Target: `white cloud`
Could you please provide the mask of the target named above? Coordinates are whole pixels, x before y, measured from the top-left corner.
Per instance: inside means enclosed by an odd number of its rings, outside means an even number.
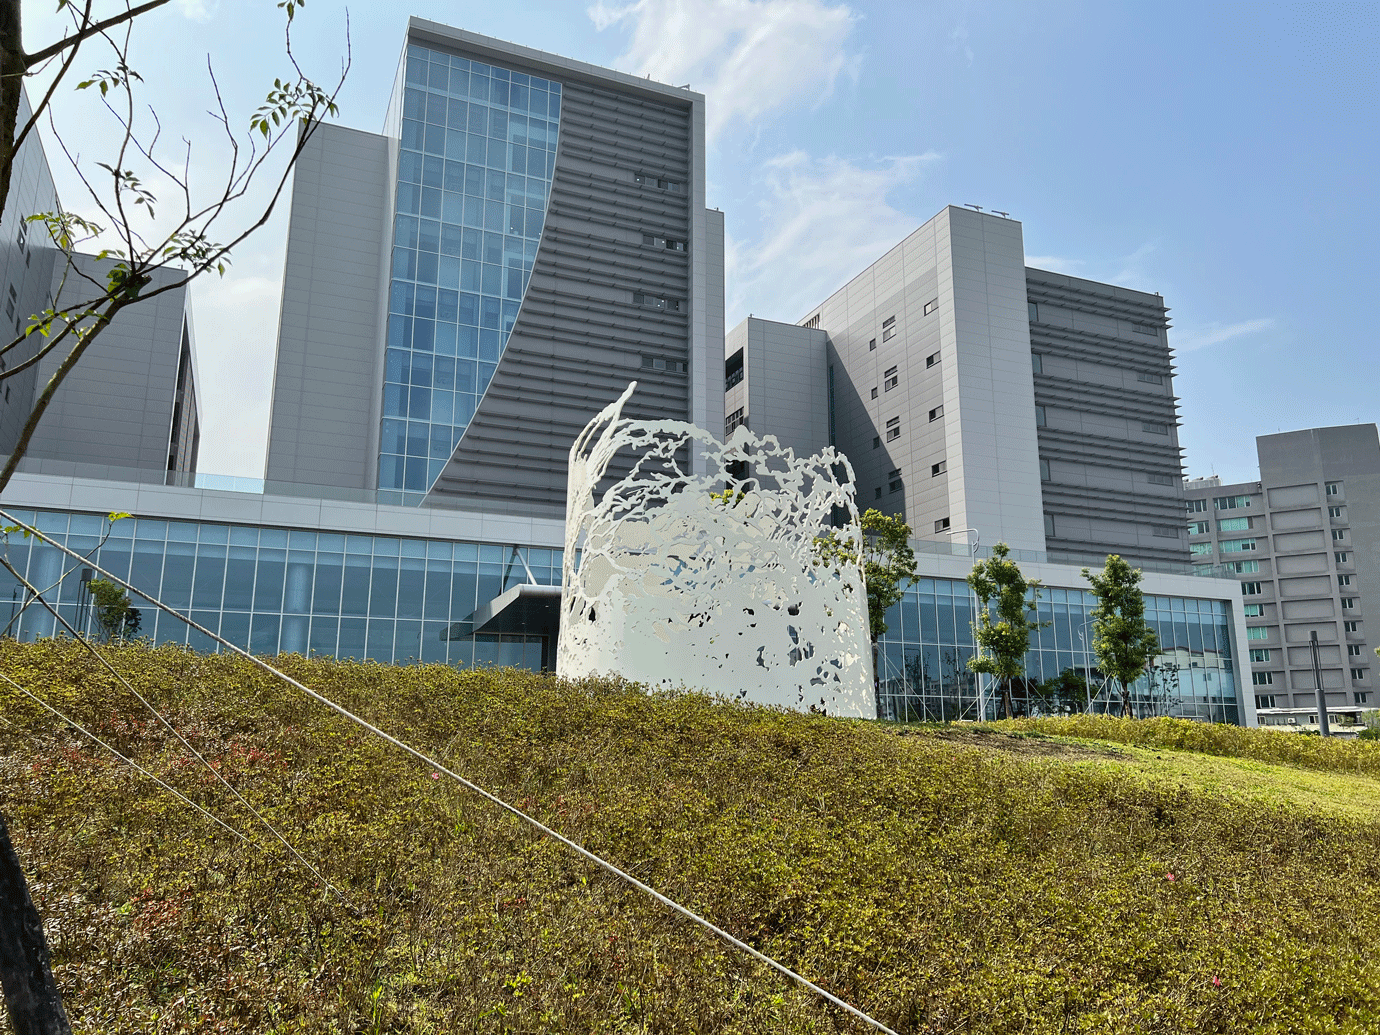
[[[1272,318],[1257,318],[1230,324],[1214,322],[1204,327],[1182,332],[1176,332],[1173,338],[1173,344],[1178,352],[1194,351],[1220,344],[1235,338],[1260,332],[1274,327],[1276,321]]]
[[[949,51],[953,53],[962,53],[966,60],[967,65],[971,66],[974,61],[974,53],[970,44],[968,30],[965,25],[960,25],[952,31],[950,38]]]
[[[856,77],[860,56],[847,53],[844,45],[859,17],[849,7],[816,0],[639,0],[619,6],[598,0],[587,12],[599,31],[618,24],[631,25],[632,35],[626,52],[614,62],[617,67],[675,85],[687,83],[708,97],[707,134],[712,141],[727,124],[739,119],[749,123],[768,110],[803,100],[818,104],[830,95],[841,72]]]
[[[893,207],[889,199],[893,191],[916,180],[925,166],[939,159],[936,153],[888,158],[868,167],[838,157],[814,159],[799,150],[767,162],[762,175],[761,234],[754,244],[730,239],[727,256],[730,326],[746,315],[749,300],[756,315],[793,321],[892,247],[917,225],[915,218]]]
[[[219,0],[176,0],[176,6],[184,16],[194,21],[201,22],[209,21],[217,13],[219,6]]]

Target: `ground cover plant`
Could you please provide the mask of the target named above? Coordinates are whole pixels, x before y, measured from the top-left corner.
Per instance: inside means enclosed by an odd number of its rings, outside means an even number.
[[[474,672],[284,659],[291,674],[421,747],[903,1032],[1367,1032],[1380,1026],[1379,810],[1326,808],[1327,800],[1216,793],[1161,751],[1105,742],[1013,725],[908,729],[722,704],[695,695],[651,696],[613,682],[572,684],[513,670]],[[222,788],[78,647],[62,642],[0,645],[0,671],[79,720],[251,837],[249,848],[89,744],[10,688],[0,689],[0,801],[51,937],[57,978],[78,1032],[826,1032],[867,1030],[735,952],[241,661],[134,645],[111,648],[111,659],[346,896],[344,906],[235,809]],[[1257,783],[1298,768],[1214,758],[1212,766],[1249,765]],[[1339,762],[1325,779],[1358,781]]]

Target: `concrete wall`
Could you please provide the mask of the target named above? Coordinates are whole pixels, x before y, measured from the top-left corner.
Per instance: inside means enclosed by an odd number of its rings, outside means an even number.
[[[28,453],[32,457],[155,471],[168,471],[173,431],[173,413],[178,396],[178,378],[186,321],[187,293],[185,286],[145,299],[124,310],[95,338],[59,388],[32,439]],[[75,255],[70,272],[62,261],[55,262],[50,290],[59,308],[85,301],[97,290],[86,277],[103,285],[110,260],[100,261],[91,256]],[[39,384],[46,384],[68,352],[61,346],[37,364]],[[181,279],[182,271],[163,268],[154,272],[146,293]]]
[[[383,254],[391,237],[389,144],[384,136],[323,123],[309,142],[295,167],[284,278],[266,472],[267,482],[365,489],[373,486],[377,469],[378,401],[381,391]]]
[[[801,456],[812,455],[829,445],[828,421],[827,352],[828,337],[825,331],[749,317],[727,335],[725,350],[731,355],[742,349],[744,361],[743,381],[724,392],[726,414],[743,408],[749,428],[758,436],[773,435]]]

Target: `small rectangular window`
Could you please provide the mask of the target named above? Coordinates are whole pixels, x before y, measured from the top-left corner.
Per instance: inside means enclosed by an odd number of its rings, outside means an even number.
[[[884,371],[884,377],[889,377],[897,373],[898,368],[895,364]]]
[[[1242,582],[1241,585],[1243,595],[1260,595],[1262,592],[1262,583],[1258,581],[1250,581],[1246,582]]]
[[[1167,486],[1173,486],[1175,482],[1174,476],[1155,473],[1147,474],[1147,481],[1152,484]]]
[[[1190,535],[1207,535],[1210,531],[1210,523],[1206,521],[1193,521],[1188,523],[1188,531]]]
[[[1364,649],[1362,645],[1356,644],[1350,644],[1347,646],[1348,656],[1354,657],[1358,657],[1362,656]]]
[[[937,534],[950,528],[950,517],[945,517],[934,521],[934,530]]]
[[[1343,514],[1343,508],[1339,506],[1329,506],[1328,510],[1329,512],[1329,517],[1334,518],[1342,518]]]
[[[1034,374],[1042,374],[1043,372],[1042,354],[1038,353],[1031,353],[1032,363],[1032,369]]]
[[[1045,534],[1048,536],[1055,536],[1055,526],[1053,516],[1047,513],[1044,516],[1044,524]]]
[[[1207,499],[1190,499],[1185,501],[1187,513],[1199,513],[1206,512],[1207,508]]]
[[[1354,633],[1359,631],[1359,621],[1344,621],[1344,631],[1350,633]]]
[[[17,243],[19,248],[22,249],[26,247],[27,229],[27,221],[21,219],[19,222],[17,236]]]
[[[1353,583],[1353,576],[1349,574],[1342,574],[1337,576],[1337,579],[1339,587],[1350,587]]]
[[[1224,562],[1223,567],[1237,574],[1252,573],[1256,573],[1260,571],[1259,561],[1253,560],[1247,560],[1243,561],[1236,561]]]
[[[874,387],[870,390],[870,398],[875,400],[879,397],[879,392],[878,388]]]
[[[1350,669],[1351,677],[1354,681],[1364,681],[1367,677],[1367,669],[1363,668],[1356,668],[1354,667]]]
[[[926,367],[929,368],[939,364],[941,354],[940,352],[936,352],[927,357],[926,363]]]
[[[928,417],[930,422],[934,422],[942,417],[944,413],[944,408],[942,404],[928,411]]]
[[[1214,498],[1214,507],[1218,510],[1241,509],[1249,509],[1251,505],[1250,497],[1245,495],[1240,495],[1229,497],[1220,497]]]
[[[874,338],[869,341],[869,351],[874,351],[877,346],[877,342],[875,338]]]
[[[725,438],[730,437],[739,426],[748,427],[748,418],[743,407],[739,407],[727,416],[725,423]]]
[[[1257,709],[1272,709],[1276,706],[1274,696],[1270,695],[1255,695]]]
[[[947,461],[941,461],[932,465],[931,470],[932,477],[936,477],[946,472],[947,466]]]
[[[883,330],[882,337],[883,342],[891,340],[896,334],[896,327],[890,327]]]
[[[1270,632],[1269,627],[1247,627],[1247,636],[1248,640],[1264,640],[1269,638]]]
[[[938,308],[938,300],[937,298],[925,304],[923,312],[923,315],[928,316]]]
[[[1163,384],[1163,376],[1159,374],[1153,373],[1140,372],[1138,375],[1138,381],[1146,383],[1159,384]]]
[[[1132,329],[1134,333],[1147,336],[1158,336],[1158,331],[1155,327],[1138,324],[1133,324]]]
[[[1236,517],[1238,518],[1220,519],[1217,521],[1218,531],[1223,532],[1242,531],[1252,529],[1252,518],[1248,517]]]
[[[1336,551],[1334,555],[1335,562],[1339,564],[1344,564],[1349,563],[1349,551]]]
[[[1152,534],[1157,537],[1168,538],[1179,538],[1179,532],[1177,528],[1173,526],[1163,526],[1157,525],[1152,527]]]
[[[889,491],[893,493],[901,491],[903,487],[903,482],[900,470],[893,470],[889,475]]]
[[[1252,674],[1253,684],[1258,686],[1265,685],[1273,685],[1273,673],[1269,672],[1256,672]]]
[[[1368,703],[1369,693],[1367,692],[1356,692],[1354,695],[1355,703],[1358,705],[1363,705]]]
[[[882,495],[882,488],[879,486],[875,488],[874,499],[881,499]]]
[[[1245,604],[1243,607],[1243,615],[1246,617],[1263,617],[1263,605],[1259,604]]]
[[[1038,304],[1033,302],[1028,302],[1028,319],[1030,323],[1038,322]]]
[[[1141,421],[1141,427],[1143,432],[1161,435],[1167,435],[1169,432],[1168,424],[1156,422],[1149,422]]]
[[[1341,483],[1337,482],[1326,483],[1326,495],[1331,496],[1339,495],[1341,491]]]
[[[1210,556],[1213,552],[1213,544],[1209,542],[1190,543],[1190,556]]]
[[[898,385],[899,379],[897,375],[897,366],[893,366],[884,371],[884,390],[889,391]]]
[[[1037,405],[1035,408],[1036,422],[1037,427],[1047,426],[1046,413],[1045,407],[1041,405]]]
[[[886,433],[886,438],[888,442],[893,441],[900,436],[901,432],[899,427],[895,427],[893,428],[889,428]]]
[[[1247,552],[1255,551],[1257,548],[1257,540],[1253,538],[1246,539],[1232,539],[1220,541],[1219,548],[1222,553]]]
[[[880,447],[881,443],[880,437],[874,436],[873,443],[873,448],[875,449]]]
[[[1252,663],[1268,663],[1271,659],[1271,650],[1267,648],[1253,648],[1249,650],[1249,658]]]
[[[1333,529],[1331,532],[1331,537],[1333,541],[1343,541],[1346,537],[1346,529]]]
[[[1355,609],[1356,605],[1356,598],[1346,597],[1341,597],[1341,608],[1344,610],[1348,610]]]
[[[1051,480],[1051,476],[1050,461],[1046,459],[1041,458],[1039,462],[1041,481],[1046,482]]]
[[[895,324],[896,318],[894,315],[884,320],[882,325],[884,330],[885,329]]]

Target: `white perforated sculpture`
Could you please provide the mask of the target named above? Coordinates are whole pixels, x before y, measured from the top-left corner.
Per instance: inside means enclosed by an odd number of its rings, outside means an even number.
[[[831,448],[803,459],[770,435],[759,439],[740,426],[725,444],[691,424],[675,421],[636,421],[620,416],[637,383],[633,381],[621,397],[595,417],[571,446],[558,670],[563,677],[614,674],[656,686],[693,688],[763,704],[824,711],[836,715],[875,718],[864,582],[857,562],[859,538],[851,465]],[[598,486],[617,453],[634,457],[632,470],[596,498]],[[825,563],[816,538],[832,533],[840,546]],[[746,464],[747,474],[725,495],[731,463]],[[705,460],[705,474],[690,474],[683,463],[691,451]],[[840,528],[830,526],[835,516],[846,517]]]

